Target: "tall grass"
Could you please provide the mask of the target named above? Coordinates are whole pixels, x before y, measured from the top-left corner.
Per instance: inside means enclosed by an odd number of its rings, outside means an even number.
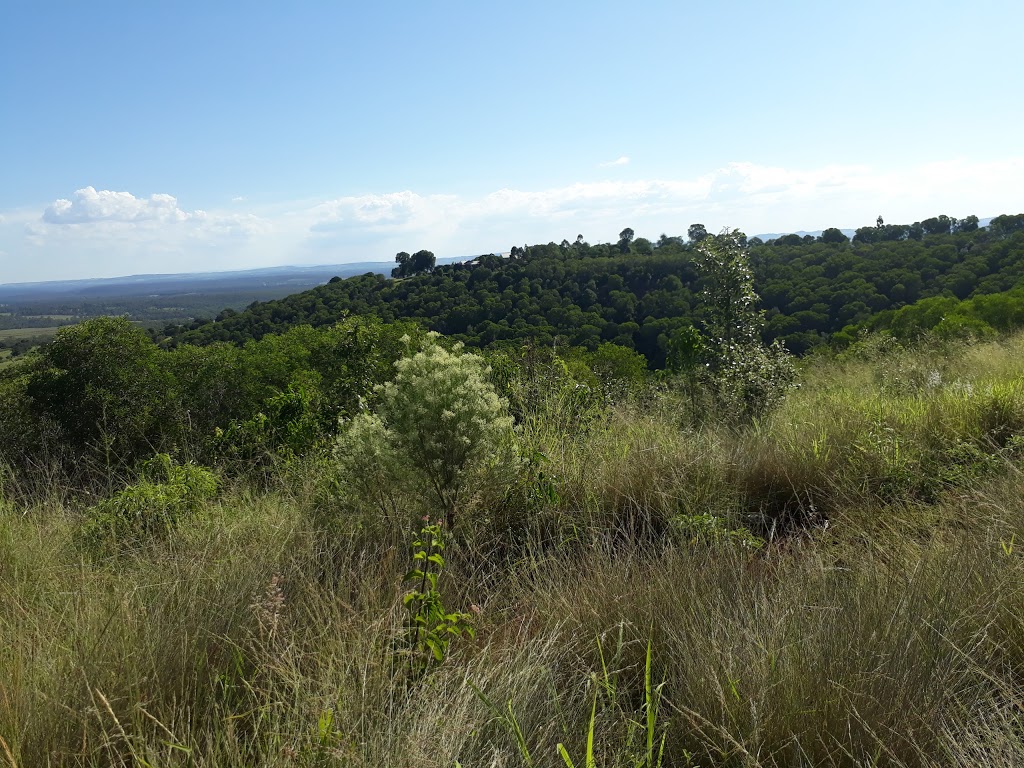
[[[958,537],[937,537],[898,563],[874,556],[871,547],[845,542],[840,555],[809,542],[757,554],[737,546],[632,546],[612,538],[494,574],[458,557],[443,589],[454,603],[480,605],[477,634],[423,680],[409,680],[393,648],[402,631],[401,582],[405,554],[349,550],[329,581],[318,568],[318,547],[294,502],[235,498],[192,525],[176,545],[104,565],[74,555],[67,518],[4,517],[0,731],[15,765],[221,765],[226,764],[455,765],[525,765],[518,729],[535,765],[558,765],[557,743],[582,756],[595,705],[594,746],[602,765],[626,765],[643,753],[644,655],[652,643],[652,680],[662,684],[658,732],[666,734],[665,765],[930,765],[980,754],[1019,754],[1018,709],[1024,654],[1021,552],[1009,542],[1024,538],[1023,480],[1015,473],[955,502],[979,510],[976,521]]]

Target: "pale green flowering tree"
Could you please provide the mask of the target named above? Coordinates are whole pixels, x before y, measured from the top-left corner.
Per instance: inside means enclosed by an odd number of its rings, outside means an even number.
[[[451,352],[437,344],[428,344],[423,350],[396,362],[397,374],[393,381],[384,385],[379,412],[396,447],[422,475],[443,511],[447,523],[451,525],[467,490],[467,481],[478,467],[495,453],[511,429],[513,421],[507,415],[507,404],[500,399],[486,378],[488,369],[483,359],[476,355],[463,353],[459,344]]]
[[[489,370],[481,356],[463,353],[459,344],[451,351],[429,341],[424,348],[397,361],[395,379],[382,387],[376,414],[366,413],[354,419],[338,438],[338,454],[347,473],[357,472],[361,479],[351,481],[363,488],[363,493],[381,497],[381,506],[386,508],[389,490],[382,488],[373,491],[369,486],[411,470],[423,483],[441,511],[446,523],[451,525],[467,496],[473,477],[499,450],[511,433],[512,420],[507,414],[507,403],[498,396],[486,377]]]

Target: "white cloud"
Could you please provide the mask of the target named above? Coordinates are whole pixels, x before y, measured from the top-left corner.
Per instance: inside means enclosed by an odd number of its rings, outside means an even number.
[[[190,218],[190,214],[180,208],[175,197],[167,194],[153,194],[148,199],[138,198],[130,193],[105,190],[98,191],[91,185],[75,192],[72,200],[58,199],[43,212],[43,220],[52,224],[83,224],[101,221],[120,222],[163,221],[184,221]]]
[[[112,239],[194,238],[215,235],[240,235],[259,234],[266,231],[268,224],[252,213],[226,213],[183,209],[174,196],[167,194],[154,194],[147,198],[141,198],[125,191],[97,190],[90,186],[75,192],[72,199],[59,199],[46,207],[39,218],[26,222],[26,232],[31,238]]]
[[[910,222],[938,214],[987,216],[1024,211],[1024,156],[990,163],[950,160],[897,170],[838,164],[814,168],[786,168],[741,161],[689,178],[594,180],[535,190],[504,188],[474,197],[407,190],[249,208],[234,201],[222,210],[188,210],[168,193],[145,197],[88,187],[44,207],[3,211],[0,226],[0,282],[138,273],[224,269],[294,263],[331,263],[391,259],[396,251],[428,248],[441,256],[470,255],[523,243],[557,241],[582,233],[590,242],[613,241],[625,225],[643,236],[684,233],[690,223],[703,222],[710,230],[732,225],[750,233],[871,225],[878,214],[893,222]]]
[[[413,227],[417,222],[434,221],[443,214],[447,206],[455,202],[457,198],[449,195],[433,195],[423,196],[408,190],[378,195],[349,196],[327,201],[313,207],[312,213],[316,220],[313,230],[332,230],[342,227]]]
[[[174,196],[167,194],[154,194],[147,198],[141,198],[125,191],[98,190],[90,186],[75,192],[72,199],[59,199],[47,206],[38,220],[26,222],[26,230],[31,237],[39,238],[69,236],[76,238],[117,238],[184,237],[188,238],[229,234],[236,235],[259,234],[267,229],[265,221],[250,213],[213,213],[200,209],[188,211],[182,208]]]
[[[624,166],[629,164],[630,160],[629,156],[621,156],[614,160],[599,163],[599,167]]]
[[[41,208],[6,211],[6,222],[0,222],[0,248],[9,254],[0,261],[0,282],[120,275],[147,272],[203,271],[247,266],[262,248],[277,244],[270,239],[274,224],[252,212],[191,210],[184,209],[173,195],[164,194],[138,197],[129,192],[104,190],[87,187]]]

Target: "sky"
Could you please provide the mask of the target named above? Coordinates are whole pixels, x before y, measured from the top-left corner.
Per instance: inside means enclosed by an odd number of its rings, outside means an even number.
[[[937,214],[984,217],[1024,211],[1024,64],[1018,48],[1024,8],[1020,0],[803,2],[601,2],[342,2],[107,2],[0,0],[0,283],[392,259],[396,252],[429,249],[439,257],[466,256],[583,235],[590,243],[614,241],[626,226],[649,238],[685,233],[691,223],[742,229],[749,234],[870,225],[879,217],[905,224]]]

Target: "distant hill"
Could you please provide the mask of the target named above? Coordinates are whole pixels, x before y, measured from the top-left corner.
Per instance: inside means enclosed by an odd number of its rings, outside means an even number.
[[[301,266],[284,266],[246,270],[197,273],[129,275],[121,277],[6,284],[0,285],[0,329],[34,328],[70,324],[89,317],[104,315],[127,315],[134,321],[158,323],[182,323],[198,318],[211,318],[226,309],[240,310],[255,302],[277,299],[322,285],[335,277],[343,278],[366,274],[389,275],[395,262],[358,262],[344,264]],[[460,262],[469,257],[451,257],[437,260],[442,265]]]
[[[801,231],[760,234],[752,236],[751,238],[756,237],[764,241],[774,240],[789,234],[794,234],[803,237],[809,235],[813,237],[820,237],[824,230],[819,230],[809,231],[799,230]],[[851,228],[849,229],[840,229],[846,236],[852,238],[855,234],[856,230]]]
[[[410,320],[476,347],[519,344],[528,339],[543,345],[594,347],[606,341],[640,351],[655,368],[664,364],[668,339],[681,327],[702,324],[701,279],[695,267],[694,245],[671,237],[658,247],[643,238],[623,249],[620,244],[541,244],[517,249],[508,259],[490,255],[463,264],[441,265],[431,272],[393,281],[378,275],[355,276],[235,312],[221,312],[214,321],[165,330],[165,344],[227,342],[240,344],[299,325],[328,326],[348,315],[374,315],[386,321]],[[963,221],[931,219],[913,224],[859,228],[849,242],[827,243],[815,238],[784,238],[750,248],[749,257],[765,317],[764,340],[781,339],[791,351],[801,353],[877,316],[929,297],[961,299],[1009,291],[1024,279],[1024,214],[1004,217],[998,227],[981,228],[973,217]]]
[[[192,293],[218,293],[256,288],[261,289],[280,287],[290,289],[282,295],[326,282],[335,276],[348,277],[369,273],[388,275],[395,266],[395,262],[355,262],[343,264],[300,266],[281,266],[253,269],[195,273],[145,274],[103,278],[0,284],[0,303],[29,302],[60,297],[64,299],[77,298],[157,296]],[[452,257],[436,260],[440,264],[456,263],[472,257]]]

